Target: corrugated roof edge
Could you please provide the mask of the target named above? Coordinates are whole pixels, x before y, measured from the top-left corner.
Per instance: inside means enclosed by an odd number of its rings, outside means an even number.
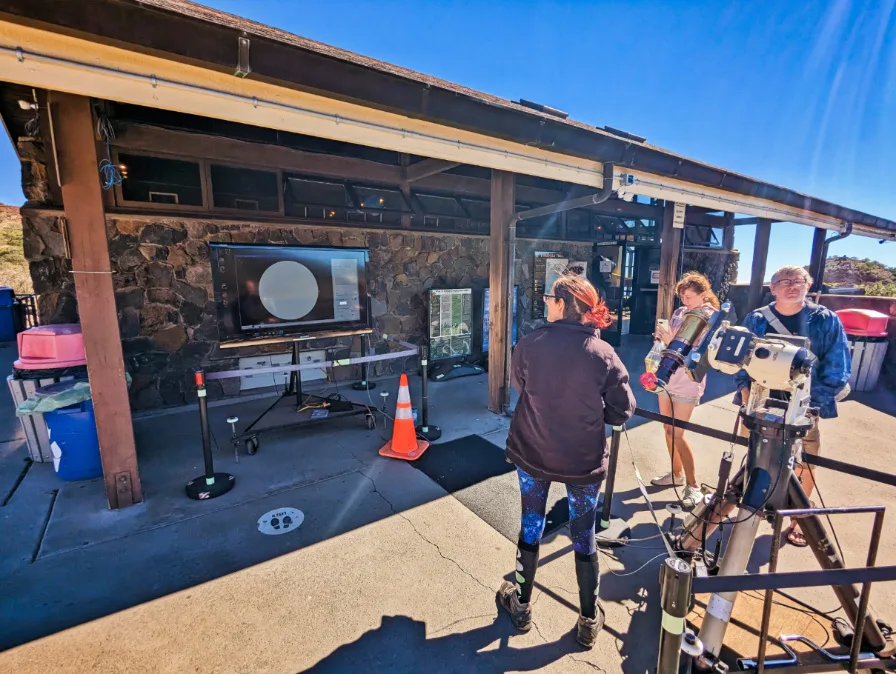
[[[79,10],[60,18],[59,6],[46,0],[10,0],[3,11],[30,19],[57,24],[64,30],[74,30],[118,40],[118,44],[132,44],[139,49],[158,49],[141,29],[135,32],[134,16],[122,23],[128,5],[138,11],[151,11],[207,25],[211,29],[232,31],[258,37],[272,45],[301,50],[310,55],[350,69],[359,68],[414,85],[423,85],[442,106],[438,115],[410,103],[419,103],[406,97],[388,103],[404,114],[527,144],[538,144],[561,154],[614,163],[662,176],[676,177],[696,185],[721,188],[732,193],[758,197],[891,233],[896,232],[896,223],[680,155],[651,144],[622,139],[593,126],[533,110],[507,100],[407,69],[305,38],[224,12],[183,0],[117,0],[113,3],[98,0],[97,5],[106,4],[111,16],[98,16],[98,12],[86,12],[79,2]],[[354,100],[377,107],[381,105],[364,97],[368,92],[351,89],[359,83],[356,77],[331,92],[336,97],[358,95]],[[173,57],[195,58],[202,48],[193,46],[176,47],[178,37],[169,33],[161,39],[171,45]],[[281,61],[267,78],[295,86],[288,71]],[[223,43],[211,47],[209,67],[222,67]],[[485,106],[478,114],[473,107],[444,108],[445,101],[462,101]],[[502,119],[485,113],[489,108],[508,117]],[[210,48],[209,32],[201,47]]]
[[[560,118],[496,96],[340,48],[305,38],[283,30],[185,0],[131,0],[139,4],[179,14],[279,42],[403,78],[463,95],[487,104],[549,120],[553,123],[566,124],[602,136],[619,140],[617,136],[601,129],[569,118]],[[690,162],[722,174],[721,186],[726,179],[742,180],[760,184],[793,195],[786,203],[792,206],[797,202],[816,204],[832,217],[853,214],[855,221],[887,231],[896,231],[896,223],[777,185],[717,166],[702,162],[649,143],[626,139],[626,143],[655,151],[684,162]],[[840,211],[843,215],[832,215],[836,211]]]

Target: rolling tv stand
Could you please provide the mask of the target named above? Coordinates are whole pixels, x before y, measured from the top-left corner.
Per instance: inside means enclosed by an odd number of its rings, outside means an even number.
[[[259,434],[263,433],[298,428],[331,420],[350,416],[365,415],[366,427],[372,430],[375,426],[373,406],[351,402],[337,393],[326,397],[314,394],[307,394],[303,391],[300,371],[290,371],[288,382],[279,397],[240,433],[234,433],[232,437],[235,452],[238,456],[239,444],[244,443],[247,454],[252,455],[257,453],[260,446]],[[292,340],[292,365],[301,365],[301,340]],[[271,425],[258,426],[270,414],[279,414],[280,418]],[[369,342],[368,333],[361,334],[363,351],[369,351]],[[362,381],[367,381],[367,363],[362,363]],[[283,413],[289,406],[295,416],[291,418]],[[337,365],[342,363],[338,361],[332,361]],[[328,337],[323,335],[316,338]]]

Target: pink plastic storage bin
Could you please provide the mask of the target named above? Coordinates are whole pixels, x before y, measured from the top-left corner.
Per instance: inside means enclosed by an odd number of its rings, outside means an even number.
[[[14,364],[15,368],[27,370],[53,369],[86,365],[86,358],[80,324],[59,324],[32,328],[17,335],[19,358]]]

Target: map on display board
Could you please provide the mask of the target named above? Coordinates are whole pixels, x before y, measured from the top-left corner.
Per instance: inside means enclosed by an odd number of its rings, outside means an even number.
[[[587,261],[571,261],[564,253],[542,252],[535,252],[534,279],[533,318],[545,318],[547,314],[547,308],[544,302],[543,295],[549,292],[556,280],[564,273],[573,273],[587,280]]]
[[[433,289],[429,290],[429,337],[430,359],[435,360],[472,355],[472,327],[473,323],[472,288],[439,290]]]

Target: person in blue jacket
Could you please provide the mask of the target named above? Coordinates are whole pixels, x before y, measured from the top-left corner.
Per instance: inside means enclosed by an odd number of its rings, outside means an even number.
[[[743,321],[743,326],[760,337],[770,333],[807,337],[810,341],[809,348],[817,358],[811,374],[811,408],[817,408],[817,415],[813,419],[813,427],[803,439],[803,451],[813,455],[820,454],[819,419],[837,418],[837,401],[848,395],[848,384],[851,374],[851,356],[845,331],[837,314],[826,308],[807,301],[808,290],[813,280],[803,267],[786,265],[774,273],[771,282],[771,291],[775,301],[750,313]],[[735,397],[735,404],[745,404],[749,397],[751,382],[746,372],[742,371],[735,375],[738,391]],[[801,463],[795,471],[809,497],[814,487],[814,474]],[[795,546],[805,547],[807,543],[796,522],[792,520],[786,539]]]

